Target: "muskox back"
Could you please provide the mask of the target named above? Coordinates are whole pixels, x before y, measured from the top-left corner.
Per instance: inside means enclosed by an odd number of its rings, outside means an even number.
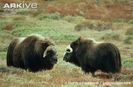
[[[20,39],[15,39],[9,44],[7,52],[7,58],[6,56],[7,60],[7,66],[13,66],[13,53],[16,46],[16,45],[20,43],[24,38],[18,38]]]
[[[104,72],[108,72],[109,74],[109,72],[113,73],[120,72],[121,68],[121,58],[120,53],[117,47],[114,45],[110,43],[102,43],[98,45],[97,45],[95,49],[97,51],[95,53],[96,59],[98,66],[96,66],[97,68],[102,70]]]

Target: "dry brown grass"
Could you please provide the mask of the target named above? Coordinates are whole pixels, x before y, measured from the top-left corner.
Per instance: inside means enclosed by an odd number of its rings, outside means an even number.
[[[104,0],[100,1],[92,0],[71,0],[73,1],[59,0],[48,1],[38,0],[39,1],[31,0],[25,0],[23,1],[30,2],[37,2],[38,4],[38,9],[43,10],[47,12],[52,13],[58,12],[62,14],[63,15],[80,15],[85,17],[89,19],[114,19],[118,18],[129,19],[133,18],[132,11],[133,13],[132,1],[123,1],[119,0],[115,1],[111,0],[110,1]],[[5,3],[9,2],[7,3],[22,1],[20,0],[1,0],[0,2]]]
[[[133,35],[133,27],[128,29],[127,28],[126,35]]]
[[[11,3],[16,2],[16,0],[0,0],[1,3]]]
[[[109,22],[99,21],[84,21],[80,23],[75,26],[75,30],[77,31],[90,30],[102,31],[107,30],[113,30],[113,23]]]
[[[48,4],[47,9],[48,12],[51,13],[58,12],[64,15],[81,15],[87,18],[95,19],[104,18],[112,19],[113,17],[113,19],[118,18],[129,19],[133,18],[133,17],[132,13],[133,9],[132,5],[128,3],[129,4],[117,4],[119,3],[113,4],[109,3],[105,4],[107,3],[99,5],[98,5],[95,3],[86,3],[85,1],[81,1],[79,2],[71,3],[59,4],[55,3],[57,4]]]
[[[13,30],[14,26],[13,24],[8,24],[2,28],[2,30],[9,31]]]

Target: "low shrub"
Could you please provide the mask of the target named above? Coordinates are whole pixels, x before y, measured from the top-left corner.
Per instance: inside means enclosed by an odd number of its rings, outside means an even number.
[[[105,33],[101,38],[101,39],[106,40],[120,40],[120,34],[118,34],[114,32],[108,32],[110,33]]]
[[[131,58],[127,58],[123,60],[122,63],[123,67],[125,67],[132,68],[133,64],[133,59]]]
[[[12,19],[15,21],[20,20],[25,20],[27,18],[24,16],[16,16]]]
[[[65,16],[64,15],[63,20],[67,20],[65,21],[72,23],[76,23],[76,24],[80,23],[85,20],[85,18],[81,16],[72,16],[68,15],[70,16]]]
[[[13,30],[14,26],[13,24],[9,24],[5,25],[2,29],[3,30],[9,31]]]
[[[81,23],[76,25],[75,28],[76,31],[86,30],[90,29],[91,30],[102,31],[112,29],[112,23],[108,22],[107,23],[105,22],[101,22],[103,21],[95,22],[85,21]]]
[[[127,36],[124,41],[125,44],[132,44],[133,42],[133,36]]]
[[[132,35],[133,37],[133,27],[128,29],[127,30],[125,34],[128,35]]]
[[[62,18],[61,17],[60,13],[56,12],[57,13],[47,14],[40,14],[39,17],[40,20],[43,20],[47,18],[50,19],[58,20]]]

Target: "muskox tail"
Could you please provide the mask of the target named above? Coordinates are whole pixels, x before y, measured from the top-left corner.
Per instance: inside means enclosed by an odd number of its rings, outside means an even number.
[[[121,62],[121,58],[119,49],[115,46],[116,45],[111,44],[112,49],[114,49],[114,58],[115,68],[115,72],[120,72],[121,70],[122,65]]]
[[[17,39],[16,39],[12,41],[9,46],[7,52],[7,66],[13,66],[13,52],[17,42]]]

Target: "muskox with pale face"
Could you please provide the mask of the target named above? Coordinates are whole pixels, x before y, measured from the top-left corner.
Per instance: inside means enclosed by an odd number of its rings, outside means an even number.
[[[85,39],[81,37],[71,43],[67,48],[63,59],[64,60],[67,62],[73,63],[74,64],[80,67],[81,67],[82,70],[86,73],[87,73],[91,72],[94,77],[96,71],[99,70],[100,70],[107,73],[117,73],[121,71],[121,58],[120,53],[117,47],[111,43],[107,43],[97,42],[93,39]]]
[[[7,57],[7,66],[12,66],[24,69],[27,69],[34,72],[44,69],[44,70],[51,69],[53,68],[54,64],[58,63],[57,62],[57,58],[56,51],[54,45],[50,40],[46,39],[43,37],[39,35],[32,35],[30,36],[29,36],[25,38],[18,38],[13,40],[10,44],[8,48]]]

